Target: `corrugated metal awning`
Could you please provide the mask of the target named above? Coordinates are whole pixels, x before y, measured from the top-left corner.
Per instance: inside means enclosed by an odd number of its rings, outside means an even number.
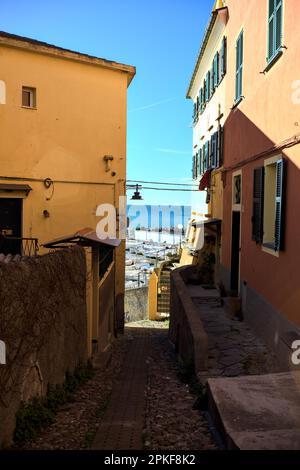
[[[112,247],[113,248],[117,248],[121,244],[121,240],[116,238],[117,239],[112,239],[108,238],[104,239],[100,239],[95,231],[90,228],[85,228],[76,232],[76,233],[58,238],[44,244],[42,245],[47,248],[54,248],[65,247],[70,244],[79,244],[83,246],[103,245]]]

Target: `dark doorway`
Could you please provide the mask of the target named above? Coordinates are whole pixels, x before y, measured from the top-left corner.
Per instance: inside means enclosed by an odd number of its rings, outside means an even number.
[[[9,254],[15,255],[16,254],[21,254],[21,239],[17,240],[14,238],[21,238],[22,234],[22,199],[16,198],[0,198],[0,252],[6,255]]]
[[[240,212],[232,212],[232,236],[231,259],[231,289],[234,293],[238,294],[239,290],[239,280],[240,258]]]

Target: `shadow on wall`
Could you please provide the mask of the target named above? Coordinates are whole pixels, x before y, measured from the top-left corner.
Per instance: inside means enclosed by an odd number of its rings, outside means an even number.
[[[300,144],[288,149],[275,151],[271,154],[258,158],[244,166],[234,168],[241,160],[245,160],[273,148],[277,144],[270,139],[247,118],[240,110],[236,109],[231,112],[225,124],[225,168],[232,168],[226,175],[224,183],[224,198],[223,202],[224,216],[222,231],[222,254],[221,263],[225,269],[230,271],[231,265],[231,230],[232,208],[232,174],[237,170],[242,170],[242,191],[241,240],[241,255],[240,278],[264,297],[273,305],[275,309],[286,315],[291,320],[299,323],[298,314],[298,307],[300,303],[300,287],[298,278],[300,258],[299,254],[300,226],[299,212],[300,202],[299,186],[300,182]],[[253,194],[254,169],[264,166],[264,161],[275,156],[282,157],[286,160],[286,187],[284,205],[285,209],[283,234],[284,238],[284,246],[278,257],[262,251],[262,245],[255,242],[252,237]],[[299,162],[299,168],[295,163],[297,158]],[[287,153],[295,158],[291,160]]]
[[[32,397],[46,395],[48,385],[64,383],[66,370],[72,371],[79,362],[87,360],[87,322],[86,299],[86,261],[83,248],[77,247],[57,252],[34,258],[29,258],[19,262],[0,263],[0,336],[5,343],[7,349],[6,365],[0,366],[0,447],[10,445],[15,425],[15,415],[22,401],[29,401]]]

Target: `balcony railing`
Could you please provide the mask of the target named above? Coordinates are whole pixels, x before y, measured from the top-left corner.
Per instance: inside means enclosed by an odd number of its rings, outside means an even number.
[[[15,237],[7,236],[0,234],[0,253],[6,254],[26,256],[37,256],[39,248],[38,240],[37,238]]]

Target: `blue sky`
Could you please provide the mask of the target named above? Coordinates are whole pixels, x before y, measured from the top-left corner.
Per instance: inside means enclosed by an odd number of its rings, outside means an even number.
[[[83,1],[73,0],[1,0],[0,29],[5,31],[38,39],[64,47],[136,66],[137,74],[128,91],[127,178],[150,181],[179,182],[188,182],[191,175],[192,157],[192,130],[191,125],[192,103],[184,98],[202,38],[213,4],[213,0],[90,0]],[[145,204],[189,204],[191,197],[189,193],[142,190]]]

